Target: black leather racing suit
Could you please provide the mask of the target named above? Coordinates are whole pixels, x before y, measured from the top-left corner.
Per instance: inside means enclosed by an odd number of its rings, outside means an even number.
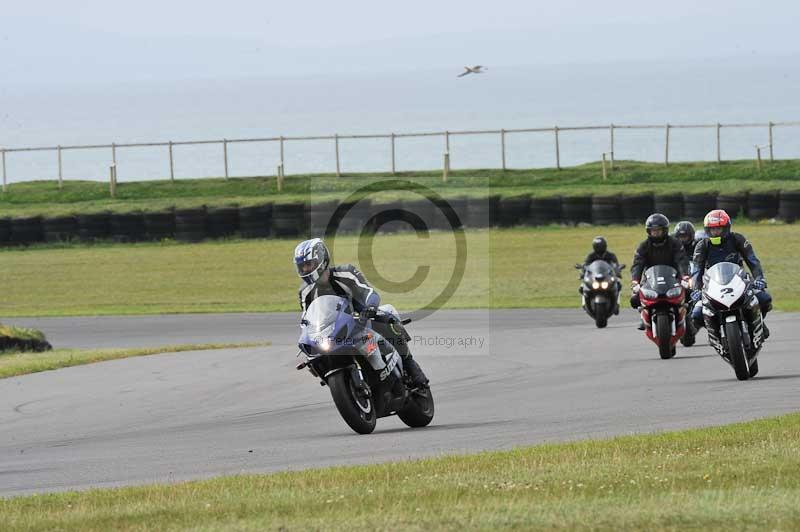
[[[326,284],[320,281],[311,285],[303,284],[299,291],[299,303],[304,313],[313,300],[322,295],[334,295],[348,298],[351,302],[355,311],[361,312],[369,308],[377,308],[380,304],[380,296],[368,282],[362,272],[351,264],[329,267],[329,280]],[[372,321],[370,327],[392,345],[403,358],[404,368],[416,384],[427,384],[427,379],[412,356],[408,344],[409,337],[401,322],[391,319],[383,319],[391,316],[380,316]]]

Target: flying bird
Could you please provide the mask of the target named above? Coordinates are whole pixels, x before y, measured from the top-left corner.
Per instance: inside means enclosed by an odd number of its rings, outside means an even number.
[[[483,73],[487,70],[485,66],[479,65],[471,67],[465,65],[465,71],[456,77],[461,77],[465,76],[469,74],[479,74]]]

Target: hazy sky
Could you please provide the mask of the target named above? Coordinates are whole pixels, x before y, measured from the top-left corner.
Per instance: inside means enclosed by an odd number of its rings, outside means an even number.
[[[496,66],[710,58],[724,56],[757,57],[800,53],[795,27],[800,16],[800,1],[676,0],[658,3],[627,0],[592,1],[566,0],[554,2],[491,0],[407,0],[400,2],[337,0],[293,2],[227,0],[214,2],[149,0],[130,2],[90,0],[32,0],[24,2],[4,2],[0,24],[0,80],[5,85],[68,85],[99,81],[298,76],[381,72],[391,70],[459,69],[467,63]]]

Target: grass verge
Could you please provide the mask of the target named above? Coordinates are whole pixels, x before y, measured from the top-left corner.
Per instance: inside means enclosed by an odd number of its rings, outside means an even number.
[[[495,169],[455,170],[449,174],[448,183],[443,183],[441,171],[419,172],[349,174],[339,177],[329,174],[288,176],[283,191],[278,194],[275,177],[220,178],[144,181],[119,183],[115,200],[108,198],[108,184],[91,181],[67,181],[61,190],[56,180],[13,183],[6,194],[0,194],[0,206],[6,216],[55,215],[109,210],[115,212],[139,210],[160,210],[171,207],[185,208],[203,205],[217,206],[235,204],[246,205],[271,201],[275,202],[340,200],[353,191],[368,184],[390,178],[413,180],[435,190],[445,197],[530,194],[540,196],[592,194],[626,194],[644,192],[682,192],[792,190],[800,190],[800,160],[781,160],[766,164],[759,173],[754,161],[745,160],[720,163],[704,162],[674,163],[667,167],[662,164],[631,161],[616,161],[616,168],[604,181],[600,162],[560,169],[552,168],[501,171]],[[397,199],[403,192],[386,194],[385,199]]]
[[[159,243],[0,250],[4,271],[4,292],[0,302],[0,317],[141,314],[211,312],[296,311],[298,279],[291,261],[295,240],[243,240],[190,244]],[[442,303],[444,308],[518,308],[578,307],[577,274],[572,265],[583,260],[595,235],[606,235],[611,249],[630,266],[634,249],[645,233],[641,227],[614,226],[610,227],[552,227],[465,231],[466,261],[463,277],[449,299]],[[353,236],[338,237],[332,250],[335,263],[356,263],[386,301],[405,311],[412,311],[432,302],[445,289],[455,270],[456,244],[451,233],[434,232],[425,237],[404,233],[376,237],[373,242]],[[777,310],[800,311],[800,286],[795,282],[796,256],[788,251],[800,249],[800,224],[737,223],[735,229],[750,238],[763,264]],[[418,286],[413,281],[415,274],[425,279]],[[401,249],[403,260],[396,260]]]
[[[513,450],[368,466],[342,467],[264,475],[248,475],[184,483],[32,496],[0,500],[0,527],[4,530],[205,530],[492,530],[496,529],[589,530],[797,530],[800,523],[800,413],[787,416],[706,429],[531,447]]]
[[[79,349],[58,349],[42,353],[14,353],[0,354],[0,378],[4,378],[73,366],[124,358],[176,352],[239,348],[261,346],[269,343],[223,343],[221,344],[193,344],[171,345],[147,348],[125,348],[85,350]]]

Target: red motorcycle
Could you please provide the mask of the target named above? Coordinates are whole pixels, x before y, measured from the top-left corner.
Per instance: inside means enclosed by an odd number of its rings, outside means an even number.
[[[685,290],[678,273],[673,267],[665,265],[658,265],[647,269],[644,274],[640,285],[639,294],[642,307],[641,312],[641,317],[645,325],[646,336],[658,346],[661,359],[671,359],[676,353],[676,344],[686,331],[686,323]]]

